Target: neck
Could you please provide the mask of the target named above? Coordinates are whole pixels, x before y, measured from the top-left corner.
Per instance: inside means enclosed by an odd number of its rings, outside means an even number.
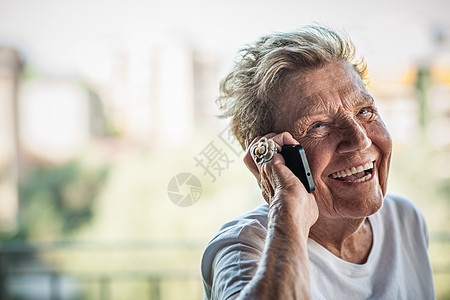
[[[318,221],[311,227],[309,237],[314,240],[336,256],[342,259],[353,263],[362,264],[366,262],[372,246],[373,237],[370,223],[367,218],[353,219],[334,219],[319,217]]]

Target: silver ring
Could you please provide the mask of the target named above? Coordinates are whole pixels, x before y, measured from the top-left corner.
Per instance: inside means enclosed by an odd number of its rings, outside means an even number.
[[[251,154],[255,157],[255,159],[256,163],[260,164],[268,162],[272,159],[275,153],[277,153],[277,149],[275,145],[275,142],[271,139],[267,139],[266,137],[262,137],[252,148]]]

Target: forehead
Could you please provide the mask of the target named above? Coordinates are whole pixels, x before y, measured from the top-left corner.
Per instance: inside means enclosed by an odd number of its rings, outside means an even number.
[[[373,102],[372,98],[367,92],[365,86],[357,72],[347,63],[336,62],[327,65],[322,68],[312,70],[305,72],[298,72],[293,74],[287,79],[286,86],[283,96],[280,99],[280,105],[284,113],[296,113],[296,117],[306,116],[315,112],[327,110],[339,107],[348,108],[358,105],[362,103]]]

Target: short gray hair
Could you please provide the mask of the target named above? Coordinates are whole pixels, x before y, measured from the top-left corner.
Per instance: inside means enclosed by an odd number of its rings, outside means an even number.
[[[285,33],[279,33],[263,36],[253,44],[246,47],[240,51],[240,56],[229,73],[220,83],[220,94],[217,102],[223,113],[220,117],[231,117],[231,130],[244,149],[246,139],[252,140],[257,136],[265,135],[273,130],[276,120],[276,100],[282,93],[287,76],[295,72],[320,68],[332,62],[349,62],[364,82],[366,78],[366,65],[363,60],[355,61],[355,51],[353,43],[329,28],[314,25],[304,27],[296,31]]]

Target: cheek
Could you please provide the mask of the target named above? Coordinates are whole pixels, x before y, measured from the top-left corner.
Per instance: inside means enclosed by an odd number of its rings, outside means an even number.
[[[329,143],[323,141],[319,143],[315,141],[311,142],[307,141],[303,141],[303,145],[300,140],[301,145],[304,147],[310,168],[313,175],[315,182],[322,176],[323,170],[327,167],[330,160],[334,152],[332,148]]]
[[[374,145],[376,145],[379,150],[381,155],[381,159],[378,163],[379,181],[383,194],[384,195],[387,189],[387,182],[390,164],[391,159],[392,147],[392,142],[391,137],[383,123],[383,126],[378,126],[373,129],[373,137],[372,141]]]
[[[384,160],[388,159],[390,162],[390,158],[392,150],[392,142],[391,137],[385,126],[382,123],[377,126],[375,126],[371,127],[371,137],[373,144],[374,144],[380,149],[383,160]]]
[[[378,146],[382,152],[382,156],[390,155],[392,151],[392,140],[390,135],[385,125],[380,118],[379,120],[369,127],[371,132],[371,136],[372,142]]]

